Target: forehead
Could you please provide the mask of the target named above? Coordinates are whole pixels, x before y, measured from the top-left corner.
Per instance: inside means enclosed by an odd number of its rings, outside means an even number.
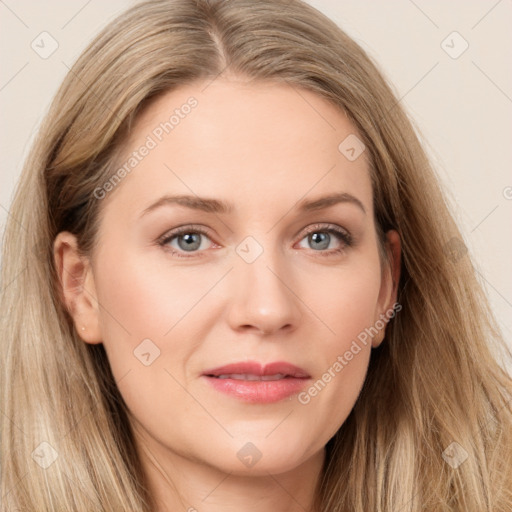
[[[139,213],[161,194],[187,194],[224,199],[239,209],[257,208],[263,212],[270,208],[290,206],[306,198],[334,192],[343,192],[355,195],[371,210],[371,185],[365,151],[354,159],[354,151],[346,154],[346,146],[354,146],[356,154],[360,152],[357,130],[341,110],[313,92],[285,83],[216,79],[212,82],[204,81],[186,85],[162,95],[145,109],[134,125],[118,167],[125,166],[125,175],[106,202],[123,203],[127,212]]]

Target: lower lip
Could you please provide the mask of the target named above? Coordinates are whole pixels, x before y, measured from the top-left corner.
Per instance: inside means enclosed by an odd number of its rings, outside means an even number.
[[[216,390],[246,402],[257,403],[270,403],[277,402],[298,393],[304,388],[307,378],[286,378],[273,381],[251,381],[232,379],[221,379],[207,376],[203,376]]]

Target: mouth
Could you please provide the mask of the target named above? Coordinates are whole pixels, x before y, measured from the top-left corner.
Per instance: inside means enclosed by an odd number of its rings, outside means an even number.
[[[221,375],[208,375],[209,377],[221,379],[229,379],[251,381],[274,381],[292,377],[288,375],[283,374],[279,374],[262,376],[251,374],[223,374]]]
[[[227,365],[205,371],[202,376],[215,390],[240,400],[251,403],[271,403],[281,401],[301,391],[311,377],[305,370],[289,363],[283,362],[276,362],[263,365],[257,362],[250,361]]]

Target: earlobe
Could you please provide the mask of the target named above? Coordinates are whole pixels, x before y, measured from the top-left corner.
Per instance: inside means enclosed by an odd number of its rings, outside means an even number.
[[[386,239],[387,263],[383,269],[381,283],[376,320],[376,326],[380,332],[372,338],[372,347],[375,348],[381,344],[385,336],[385,331],[387,324],[394,314],[393,310],[397,300],[398,292],[398,285],[400,278],[401,252],[401,242],[399,234],[396,230],[390,230],[386,232]]]
[[[85,342],[93,344],[102,343],[99,318],[99,310],[93,274],[89,259],[84,257],[79,254],[76,236],[69,232],[63,232],[58,234],[54,242],[54,257],[57,274],[59,279],[61,299],[72,318],[77,332]]]

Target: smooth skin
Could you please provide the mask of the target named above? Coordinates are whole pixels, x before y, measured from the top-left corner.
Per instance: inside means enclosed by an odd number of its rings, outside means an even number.
[[[61,231],[54,242],[54,253],[65,301],[84,343],[104,343],[117,385],[130,411],[138,448],[159,512],[179,510],[206,512],[241,510],[254,512],[314,510],[314,499],[325,455],[325,444],[335,434],[352,410],[364,381],[372,348],[382,343],[385,327],[305,405],[295,395],[270,404],[248,403],[216,391],[201,376],[206,369],[240,361],[286,361],[304,369],[312,376],[307,386],[313,385],[349,348],[360,333],[376,323],[396,302],[400,263],[400,238],[394,230],[387,233],[388,264],[379,260],[369,168],[365,152],[352,162],[337,148],[348,135],[358,133],[346,116],[320,96],[284,83],[249,82],[236,77],[223,77],[210,82],[197,82],[163,94],[141,114],[126,145],[126,158],[143,145],[158,126],[193,96],[198,103],[105,198],[101,199],[99,242],[91,258],[79,258],[74,235]],[[222,213],[202,211],[171,203],[143,212],[163,196],[180,194],[220,200],[230,204],[233,211]],[[365,211],[353,201],[343,201],[315,211],[299,211],[300,203],[326,196],[340,191],[359,200]],[[161,353],[147,366],[133,354],[144,339],[151,354]],[[178,226],[191,226],[187,235],[176,236],[159,246],[158,240]],[[236,455],[244,447],[262,457],[250,467]],[[352,237],[352,245],[324,229],[335,226]],[[251,263],[245,256],[263,252]],[[196,227],[205,228],[207,235],[197,234]]]

